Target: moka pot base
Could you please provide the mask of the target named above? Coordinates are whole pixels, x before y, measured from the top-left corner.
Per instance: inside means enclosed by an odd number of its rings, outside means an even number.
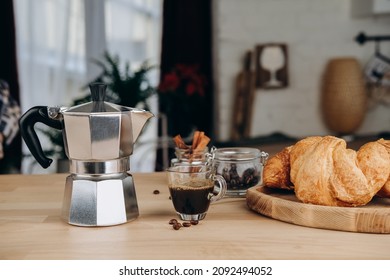
[[[71,174],[66,179],[62,213],[64,220],[70,224],[80,226],[111,226],[125,223],[135,219],[139,216],[139,212],[133,178],[129,172],[129,158],[124,158],[117,160],[113,160],[101,162],[91,162],[71,160],[70,167]]]

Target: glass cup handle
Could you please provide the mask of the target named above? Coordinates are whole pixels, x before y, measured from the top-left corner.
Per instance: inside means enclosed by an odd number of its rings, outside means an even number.
[[[219,191],[217,195],[212,195],[210,199],[211,202],[214,202],[219,200],[224,197],[225,193],[226,195],[227,188],[227,184],[224,178],[220,175],[212,175],[212,180],[213,178],[214,182],[217,182],[220,188],[219,187]]]

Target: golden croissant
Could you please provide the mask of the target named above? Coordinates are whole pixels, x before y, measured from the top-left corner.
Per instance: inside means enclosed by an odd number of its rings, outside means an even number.
[[[380,190],[377,194],[378,196],[382,197],[386,197],[390,198],[390,175],[389,177],[385,184]],[[390,155],[390,140],[387,140],[381,139],[377,141],[377,142],[385,147],[389,155]]]
[[[294,145],[278,153],[267,162],[264,168],[263,179],[263,185],[274,188],[279,187],[285,189],[294,189],[296,197],[301,201],[305,203],[330,206],[361,206],[366,204],[377,194],[383,196],[390,196],[390,142],[383,139],[365,144],[357,151],[347,148],[345,140],[331,136],[313,136],[300,140]],[[287,163],[286,158],[290,159]]]

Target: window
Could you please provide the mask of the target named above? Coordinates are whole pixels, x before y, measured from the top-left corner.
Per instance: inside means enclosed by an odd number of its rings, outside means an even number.
[[[106,35],[108,48],[123,57],[127,57],[130,61],[134,63],[134,67],[138,66],[146,59],[158,61],[159,51],[160,39],[160,8],[161,1],[151,0],[142,1],[138,0],[133,1],[129,0],[108,0],[106,3],[105,16],[106,14]]]
[[[58,105],[67,106],[71,104],[73,100],[86,94],[84,86],[99,74],[99,68],[91,62],[92,58],[101,59],[104,51],[108,50],[111,54],[119,55],[121,62],[129,61],[132,69],[136,69],[147,59],[151,65],[158,65],[160,52],[161,7],[162,1],[157,0],[35,0],[14,0],[17,36],[18,60],[21,106],[23,112],[36,105],[42,105],[53,106]],[[158,80],[157,66],[150,78],[156,85]],[[155,101],[151,108],[157,108],[157,101]],[[154,132],[147,137],[154,137]],[[155,125],[151,130],[157,130]],[[28,152],[24,146],[24,153]],[[37,168],[39,173],[41,168]]]

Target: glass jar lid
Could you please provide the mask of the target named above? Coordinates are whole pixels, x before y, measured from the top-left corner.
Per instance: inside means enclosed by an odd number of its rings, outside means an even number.
[[[261,152],[260,150],[255,148],[239,147],[234,147],[230,148],[219,148],[214,151],[214,157],[216,160],[227,161],[243,161],[256,159],[260,157],[261,157]]]

